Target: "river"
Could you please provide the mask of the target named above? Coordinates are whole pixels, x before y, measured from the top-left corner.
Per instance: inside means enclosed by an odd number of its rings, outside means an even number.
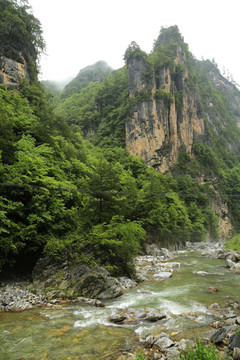
[[[38,308],[20,313],[0,313],[0,360],[80,360],[113,359],[115,354],[121,350],[128,349],[139,342],[139,337],[151,333],[156,334],[162,331],[171,334],[175,333],[178,338],[192,338],[200,336],[211,329],[209,325],[213,320],[213,316],[208,307],[215,302],[221,306],[230,299],[239,301],[239,274],[233,274],[225,266],[224,260],[201,257],[199,253],[185,252],[179,252],[173,261],[181,263],[180,269],[175,269],[171,278],[161,281],[154,279],[152,275],[145,281],[118,298],[105,301],[105,307],[81,306],[77,304],[66,305],[61,309]],[[139,321],[131,324],[116,325],[109,322],[109,317],[124,308],[145,308],[147,307],[157,309],[166,314],[166,318],[156,322]],[[209,287],[218,288],[218,292],[208,292]],[[198,275],[199,271],[207,271],[208,275]]]

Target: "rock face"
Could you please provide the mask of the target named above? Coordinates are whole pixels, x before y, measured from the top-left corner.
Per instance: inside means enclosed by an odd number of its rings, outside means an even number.
[[[113,298],[121,295],[125,289],[120,282],[115,278],[111,277],[109,273],[104,268],[98,268],[90,269],[88,266],[84,265],[69,267],[67,263],[54,262],[49,258],[42,258],[44,259],[39,259],[33,272],[33,283],[39,293],[46,295],[48,298],[61,297],[65,298],[81,296],[92,298],[102,299]]]
[[[4,56],[3,55],[0,59],[0,83],[2,83],[6,85],[8,89],[18,89],[21,79],[25,78],[29,78],[29,73],[28,73],[26,61],[22,58],[22,61],[20,62],[15,61]]]
[[[149,165],[162,172],[166,170],[175,163],[178,157],[180,149],[183,148],[191,155],[194,136],[198,136],[203,134],[205,130],[205,126],[203,118],[203,114],[197,93],[193,91],[187,91],[186,83],[188,78],[187,61],[181,40],[178,45],[174,61],[175,73],[171,71],[169,66],[161,67],[157,73],[149,73],[147,61],[143,58],[133,57],[127,62],[130,98],[134,104],[131,109],[130,119],[126,124],[126,145],[129,152],[133,155],[139,156]]]

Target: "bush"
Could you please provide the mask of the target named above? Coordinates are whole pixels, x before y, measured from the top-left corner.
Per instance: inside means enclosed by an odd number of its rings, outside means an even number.
[[[212,344],[206,347],[203,343],[202,341],[198,341],[195,349],[189,348],[186,353],[182,352],[180,359],[183,360],[219,360],[219,356],[215,346]]]
[[[230,240],[226,242],[225,246],[227,249],[231,249],[236,251],[240,251],[240,234],[237,234],[233,236]]]

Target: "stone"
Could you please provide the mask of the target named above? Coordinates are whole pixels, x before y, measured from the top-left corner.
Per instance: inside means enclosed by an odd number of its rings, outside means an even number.
[[[219,291],[219,289],[213,286],[212,287],[208,287],[207,291],[208,290],[210,292],[214,293]]]
[[[236,263],[235,265],[234,263],[234,266],[230,268],[230,270],[236,273],[240,273],[240,263]]]
[[[230,339],[230,343],[228,347],[231,351],[232,350],[237,347],[238,348],[240,348],[240,334],[235,334],[233,335],[232,335]]]
[[[144,346],[147,346],[145,347],[151,348],[157,340],[157,338],[155,336],[151,335],[149,335],[149,337],[148,335],[144,341]]]
[[[137,284],[138,283],[129,278],[125,277],[118,277],[117,279],[120,283],[125,291],[126,290],[127,290],[132,288],[136,286]]]
[[[220,344],[224,339],[227,333],[226,329],[224,328],[222,328],[220,329],[211,336],[210,341],[211,342],[215,344]]]
[[[175,360],[180,359],[180,354],[179,350],[174,347],[172,347],[167,350],[166,359],[169,360]]]
[[[193,348],[194,346],[194,342],[191,340],[181,339],[178,344],[178,347],[180,350],[187,351],[188,348]]]
[[[155,346],[159,347],[161,351],[164,351],[169,348],[175,344],[169,337],[164,337],[166,336],[162,337],[155,342],[154,346]]]
[[[209,273],[204,271],[197,271],[196,274],[199,275],[203,276],[208,275],[209,275]]]
[[[229,268],[231,268],[235,266],[235,264],[231,259],[227,258],[226,261],[226,266]]]
[[[233,349],[233,359],[236,360],[240,360],[240,348],[236,347]]]
[[[109,321],[116,324],[121,323],[127,318],[127,316],[122,314],[116,314],[112,315],[110,318],[109,316]]]
[[[168,279],[168,278],[172,277],[172,274],[173,273],[164,271],[153,275],[155,279],[160,280]]]
[[[182,267],[180,266],[182,265],[178,262],[169,262],[165,263],[163,263],[161,264],[165,267],[178,268]]]
[[[162,314],[156,311],[150,311],[150,312],[146,314],[145,320],[152,322],[155,322],[163,319],[167,317],[166,316],[165,314]]]

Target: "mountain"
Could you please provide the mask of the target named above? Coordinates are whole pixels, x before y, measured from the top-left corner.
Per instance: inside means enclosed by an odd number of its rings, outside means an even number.
[[[113,71],[113,70],[106,62],[102,61],[98,61],[98,62],[83,69],[81,69],[77,76],[69,83],[65,86],[62,96],[63,99],[68,97],[75,93],[78,93],[91,82],[98,82],[105,78],[109,73]]]
[[[130,118],[126,123],[126,146],[131,154],[139,156],[149,165],[162,172],[167,170],[175,165],[182,150],[194,159],[194,146],[199,141],[212,146],[212,139],[210,133],[210,127],[212,132],[224,141],[229,150],[239,151],[239,142],[236,136],[227,138],[223,135],[231,125],[231,132],[240,134],[237,128],[239,123],[240,99],[240,93],[235,86],[222,77],[216,66],[209,61],[200,62],[194,59],[176,26],[161,30],[160,36],[156,42],[152,53],[148,57],[133,43],[126,52],[126,57],[128,72],[129,94],[132,104],[130,111]]]
[[[0,269],[7,274],[10,266],[16,271],[29,272],[40,257],[48,256],[62,262],[103,266],[114,275],[134,275],[134,257],[143,250],[146,242],[156,242],[161,246],[174,247],[188,240],[195,241],[226,239],[232,234],[240,232],[240,210],[238,200],[240,192],[239,90],[221,75],[215,64],[208,61],[197,61],[189,51],[177,27],[163,28],[150,54],[144,53],[135,42],[131,44],[125,54],[126,66],[113,72],[106,63],[100,62],[84,69],[65,88],[61,94],[55,88],[55,97],[48,94],[38,79],[37,59],[41,52],[42,46],[41,28],[37,20],[32,17],[25,5],[12,0],[5,0],[0,3],[0,30],[4,35],[4,45],[1,49],[1,64],[21,63],[20,54],[25,60],[28,75],[17,76],[12,86],[6,77],[6,65],[2,66],[2,83],[0,87],[0,236]],[[32,21],[37,25],[37,34],[25,37],[28,25]],[[5,28],[16,20],[17,33],[5,32]],[[49,90],[53,88],[51,83],[45,83]],[[17,75],[20,67],[14,65]]]
[[[163,173],[169,171],[176,177],[188,174],[194,179],[202,183],[211,183],[215,191],[216,198],[211,200],[211,206],[215,214],[219,217],[220,232],[224,237],[229,236],[232,230],[231,222],[237,226],[238,211],[234,200],[233,193],[238,191],[234,185],[230,197],[226,195],[226,191],[231,174],[239,166],[240,144],[239,140],[240,100],[240,93],[236,86],[222,76],[216,64],[208,60],[204,61],[195,60],[176,25],[169,28],[162,28],[151,54],[144,53],[136,43],[132,42],[126,51],[125,56],[126,66],[110,74],[102,81],[96,84],[89,84],[81,91],[63,100],[57,109],[57,113],[63,115],[69,124],[76,124],[80,126],[84,136],[91,140],[94,144],[102,146],[123,146],[133,155],[142,158],[146,164]]]

